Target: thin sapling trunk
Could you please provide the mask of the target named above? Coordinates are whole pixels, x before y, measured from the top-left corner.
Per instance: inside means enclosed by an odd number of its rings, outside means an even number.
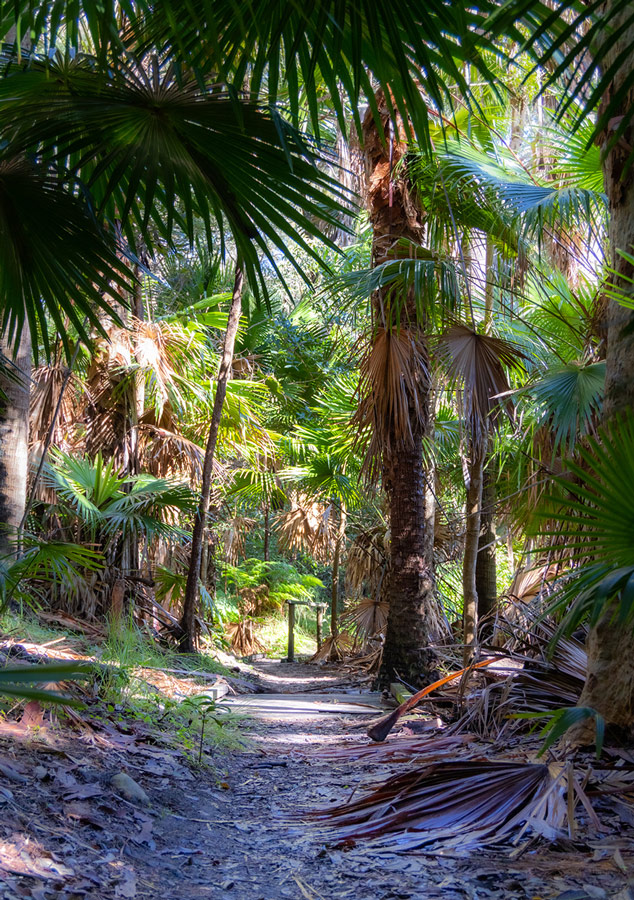
[[[203,466],[200,502],[196,513],[192,537],[192,546],[186,586],[182,617],[180,623],[182,631],[180,647],[183,652],[196,652],[196,627],[195,620],[199,589],[199,582],[204,536],[210,502],[213,465],[221,416],[231,372],[235,342],[242,308],[242,295],[244,279],[243,269],[238,261],[236,265],[233,293],[219,370],[213,409]]]

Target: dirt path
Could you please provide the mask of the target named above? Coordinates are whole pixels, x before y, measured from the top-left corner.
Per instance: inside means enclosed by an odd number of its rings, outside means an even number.
[[[627,876],[617,871],[610,854],[557,852],[540,849],[513,861],[505,851],[458,859],[435,854],[378,852],[362,845],[338,850],[335,839],[304,823],[304,812],[343,802],[354,793],[403,769],[403,764],[367,764],[318,758],[318,753],[359,740],[370,717],[377,715],[376,702],[340,669],[264,662],[254,664],[263,693],[249,695],[249,714],[239,726],[248,746],[215,759],[215,768],[190,769],[177,754],[123,728],[82,739],[60,736],[40,741],[36,733],[20,744],[17,735],[0,729],[0,895],[5,900],[27,897],[42,900],[133,898],[159,900],[277,900],[284,897],[294,900],[447,900],[515,898],[574,900],[630,899]],[[113,773],[124,771],[149,795],[149,804],[128,799],[111,785]]]
[[[332,712],[295,711],[288,713],[265,703],[242,725],[251,743],[250,751],[227,758],[225,791],[209,789],[195,807],[183,799],[190,815],[206,821],[186,824],[181,840],[185,846],[197,846],[200,851],[175,866],[173,872],[154,881],[158,896],[171,900],[181,897],[247,900],[341,900],[447,900],[515,898],[578,900],[616,896],[615,890],[606,891],[601,884],[623,885],[624,878],[598,864],[586,871],[577,853],[534,853],[514,863],[501,853],[479,853],[475,859],[442,858],[436,854],[399,854],[369,850],[360,845],[349,849],[335,849],[333,840],[301,821],[300,813],[344,801],[354,792],[378,782],[403,768],[402,764],[371,765],[318,759],[316,752],[362,738],[370,715],[334,712],[349,702],[367,702],[367,696],[337,668],[322,670],[306,665],[289,665],[266,661],[255,665],[261,684],[275,694],[287,694],[289,705],[301,694],[303,702],[311,695],[316,705],[329,703],[336,696]]]

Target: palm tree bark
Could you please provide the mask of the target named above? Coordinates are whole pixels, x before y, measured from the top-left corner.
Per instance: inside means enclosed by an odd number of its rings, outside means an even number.
[[[195,652],[197,648],[196,621],[196,610],[199,592],[199,582],[203,542],[210,502],[214,458],[223,406],[230,377],[235,343],[242,307],[242,297],[244,274],[239,261],[236,265],[232,298],[219,369],[214,404],[204,459],[201,483],[201,496],[194,523],[190,561],[188,572],[182,616],[180,623],[182,631],[180,647],[183,652]]]
[[[465,545],[463,564],[463,659],[465,666],[469,665],[473,656],[477,640],[478,610],[478,598],[476,580],[476,572],[480,532],[484,462],[485,458],[485,449],[481,446],[471,446],[471,457],[467,465],[467,481]]]
[[[607,609],[602,618],[590,632],[587,642],[588,664],[586,682],[578,705],[593,708],[610,724],[626,728],[634,727],[634,631],[611,621],[613,609]],[[609,207],[609,238],[613,268],[619,275],[629,278],[634,277],[634,267],[617,253],[619,249],[631,252],[634,245],[634,167],[625,168],[634,138],[634,123],[630,121],[622,137],[604,158],[604,171]],[[634,409],[634,312],[611,301],[607,309],[607,337],[604,417],[606,421],[624,411]],[[604,72],[623,54],[624,59],[613,81],[611,94],[615,94],[632,72],[633,58],[630,49],[634,44],[634,26],[630,25],[616,40],[611,39],[603,63]],[[571,741],[579,746],[594,740],[594,723],[586,722],[571,733]],[[612,4],[607,2],[604,15],[616,29],[630,12],[627,8],[615,19],[610,13]],[[622,104],[624,112],[630,110],[634,101],[634,91],[631,87]],[[616,284],[624,284],[615,276]]]
[[[18,347],[13,349],[5,338],[0,338],[0,350],[7,360],[6,366],[9,377],[0,372],[0,557],[18,555],[18,537],[26,507],[28,472],[28,450],[31,355],[31,343],[29,327],[25,321]]]
[[[429,500],[423,464],[423,439],[430,428],[431,384],[424,324],[420,322],[413,296],[404,297],[399,324],[389,320],[390,298],[380,292],[374,299],[374,317],[377,324],[386,322],[388,352],[390,342],[405,337],[410,353],[398,380],[408,424],[385,421],[380,413],[375,415],[374,426],[380,437],[384,488],[388,498],[390,517],[390,562],[382,593],[389,603],[388,623],[379,680],[385,684],[399,676],[414,685],[427,681],[433,669],[433,654],[430,649],[431,611],[434,602],[433,535],[427,535],[427,504]],[[384,96],[379,91],[376,98],[385,134],[380,134],[371,113],[366,114],[364,129],[367,204],[373,229],[373,264],[379,265],[387,260],[409,255],[412,246],[421,244],[424,233],[422,213],[408,182],[404,158],[407,151],[409,137],[405,124],[400,122],[398,133],[393,133]]]
[[[496,499],[496,481],[493,461],[489,458],[488,464],[485,465],[482,484],[482,496],[478,550],[475,577],[477,600],[478,632],[480,641],[487,643],[493,636],[494,616],[497,604],[496,536],[494,522]]]

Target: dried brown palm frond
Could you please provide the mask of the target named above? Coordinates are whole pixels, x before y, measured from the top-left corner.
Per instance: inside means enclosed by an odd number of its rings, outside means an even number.
[[[246,537],[257,523],[255,519],[240,515],[234,515],[225,524],[220,534],[223,546],[224,556],[225,561],[235,566],[240,558],[245,558],[246,554]]]
[[[380,584],[383,579],[387,564],[388,533],[386,524],[381,524],[360,532],[351,543],[347,552],[346,577],[348,585],[355,591],[361,592],[365,586],[371,594],[376,595]]]
[[[82,418],[81,413],[82,403],[78,401],[83,389],[80,380],[63,365],[43,365],[34,369],[31,376],[29,438],[32,451],[37,455],[46,440],[61,395],[61,402],[52,434],[52,444],[70,452],[74,448],[77,437],[75,431]]]
[[[389,608],[387,600],[376,599],[372,597],[364,597],[347,610],[342,619],[342,623],[352,628],[356,640],[364,641],[373,636],[385,633]]]
[[[235,655],[241,657],[250,656],[256,653],[267,650],[254,633],[254,622],[250,619],[246,618],[236,623],[231,623],[226,626],[226,632],[231,644],[231,648]]]
[[[277,514],[273,526],[277,533],[280,548],[289,552],[308,551],[318,560],[327,561],[334,549],[336,537],[336,531],[332,515],[332,506],[320,503],[301,493],[294,493],[290,495],[291,509],[282,511]]]
[[[352,652],[353,646],[353,639],[347,632],[340,632],[338,635],[327,637],[315,654],[311,657],[310,662],[341,661]]]
[[[127,411],[132,408],[133,398],[131,393],[132,385],[126,373],[130,369],[133,359],[130,336],[127,330],[114,327],[108,330],[108,340],[97,338],[86,377],[87,402],[85,412],[86,423],[85,452],[92,457],[101,451],[106,458],[114,458],[117,463],[122,463],[124,445],[128,428]]]
[[[543,605],[541,601],[543,593],[557,574],[558,566],[547,559],[537,559],[530,568],[517,571],[509,590],[500,600],[495,626],[493,642],[496,646],[515,647],[515,641],[523,628],[529,628],[540,613]]]
[[[566,791],[566,769],[562,767],[502,761],[474,761],[442,762],[412,769],[391,778],[377,789],[355,801],[313,814],[311,818],[336,829],[341,840],[347,842],[367,838],[399,850],[431,845],[441,850],[468,851],[480,846],[517,841],[527,829],[552,841],[561,837],[567,814]]]
[[[172,477],[185,474],[192,484],[200,479],[204,452],[202,448],[182,435],[163,427],[144,423],[139,426],[140,450],[143,461],[143,470],[157,477]],[[214,459],[214,481],[226,479],[226,469]]]
[[[130,326],[134,358],[143,376],[150,378],[154,403],[159,417],[164,406],[174,394],[180,396],[176,372],[173,365],[173,357],[178,354],[183,355],[187,348],[187,341],[182,331],[165,322],[157,323],[133,319]]]
[[[511,633],[507,640],[509,659],[507,668],[500,666],[483,673],[471,684],[465,711],[454,728],[488,736],[526,729],[533,723],[521,717],[527,713],[536,713],[577,705],[585,681],[587,657],[584,645],[573,637],[561,637],[553,648],[551,642],[556,630],[554,623],[537,620],[537,613],[533,611],[533,621],[508,626]]]
[[[488,436],[490,422],[495,422],[495,417],[502,408],[511,416],[514,408],[509,398],[500,400],[499,396],[507,393],[510,388],[504,368],[522,369],[525,355],[511,343],[489,335],[479,333],[465,325],[456,322],[443,334],[438,343],[438,356],[446,363],[449,379],[462,385],[461,396],[462,413],[474,444],[481,446]]]
[[[360,436],[367,434],[369,438],[363,468],[370,479],[377,479],[380,473],[379,462],[383,454],[414,443],[413,424],[417,422],[423,427],[427,418],[426,404],[430,376],[427,349],[419,336],[406,328],[392,329],[377,327],[372,335],[367,351],[361,362],[358,392],[359,404],[352,421],[357,426]]]
[[[306,754],[313,758],[338,762],[350,762],[354,761],[373,762],[396,761],[426,763],[436,762],[449,757],[455,757],[456,752],[464,748],[475,740],[475,736],[466,734],[457,735],[406,735],[392,736],[382,743],[362,743],[355,741],[336,747],[329,747]],[[431,729],[436,727],[435,720],[429,723]]]
[[[238,607],[241,615],[246,617],[250,616],[257,617],[279,609],[278,603],[270,598],[270,593],[268,585],[262,584],[254,587],[247,587],[241,588],[238,592],[239,596]]]

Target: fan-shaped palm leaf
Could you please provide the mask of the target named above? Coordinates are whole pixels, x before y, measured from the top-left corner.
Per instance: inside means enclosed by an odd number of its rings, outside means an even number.
[[[605,378],[605,362],[584,364],[570,363],[563,367],[552,370],[519,392],[529,394],[540,408],[539,418],[543,424],[548,423],[553,435],[553,453],[563,445],[572,451],[578,439],[593,432],[601,411]]]
[[[446,363],[449,378],[462,386],[462,402],[463,412],[471,437],[475,444],[481,445],[490,431],[490,424],[495,422],[495,414],[503,403],[510,415],[513,409],[508,400],[500,402],[499,395],[509,393],[509,384],[503,367],[522,370],[525,356],[517,347],[494,336],[481,334],[465,325],[455,323],[443,334],[438,343],[439,355]]]
[[[104,333],[98,312],[105,311],[112,315],[112,298],[121,301],[118,291],[131,291],[131,277],[123,262],[117,257],[115,242],[95,224],[89,205],[67,191],[55,174],[24,159],[4,158],[0,160],[0,327],[16,347],[26,320],[34,337],[39,334],[48,353],[48,326],[45,313],[51,316],[68,354],[68,320],[82,338],[87,339],[87,323]],[[33,345],[37,351],[37,342],[34,338]]]
[[[27,71],[19,70],[0,80],[0,126],[17,152],[38,148],[81,175],[103,215],[120,220],[132,245],[138,227],[148,239],[148,222],[171,241],[177,224],[193,242],[195,234],[194,216],[203,218],[210,246],[212,223],[223,232],[227,222],[254,289],[260,287],[258,251],[279,271],[272,246],[296,261],[287,244],[299,244],[308,255],[320,260],[318,252],[304,239],[304,233],[325,241],[316,221],[337,225],[336,214],[346,212],[343,189],[316,166],[316,152],[273,111],[265,111],[253,103],[239,102],[215,85],[202,85],[197,77],[176,76],[174,69],[153,59],[126,63],[120,61],[102,71],[91,58],[33,63]]]
[[[562,629],[569,634],[586,616],[595,625],[610,602],[614,602],[614,613],[629,629],[634,612],[634,551],[631,537],[634,530],[634,416],[630,413],[613,420],[599,430],[597,437],[589,437],[587,446],[579,448],[580,463],[567,461],[567,469],[577,479],[573,485],[567,478],[558,479],[559,486],[566,493],[563,507],[559,498],[552,498],[557,507],[545,510],[543,514],[551,523],[543,532],[549,542],[564,533],[566,552],[574,565],[572,573],[566,572],[556,593],[553,608],[564,613]]]
[[[219,68],[221,76],[242,85],[246,77],[253,92],[266,88],[270,102],[277,102],[283,85],[288,85],[288,99],[293,117],[299,119],[300,86],[305,88],[313,127],[319,132],[320,120],[316,86],[319,82],[327,93],[344,131],[347,125],[342,93],[347,97],[358,131],[362,131],[359,110],[362,96],[376,112],[375,91],[377,84],[404,120],[411,119],[421,141],[428,140],[428,97],[435,108],[452,109],[450,86],[456,84],[464,98],[472,96],[461,61],[467,61],[491,84],[497,78],[476,46],[490,46],[482,31],[484,18],[493,5],[486,2],[475,9],[457,3],[450,7],[438,0],[419,6],[389,3],[384,0],[361,0],[353,5],[324,0],[306,5],[296,1],[277,6],[261,0],[251,3],[247,13],[237,0],[221,0],[211,5],[203,0],[188,3],[185,18],[178,3],[168,0],[144,22],[147,37],[158,46],[170,45],[193,66],[209,70]],[[199,34],[214,35],[202,46]]]

